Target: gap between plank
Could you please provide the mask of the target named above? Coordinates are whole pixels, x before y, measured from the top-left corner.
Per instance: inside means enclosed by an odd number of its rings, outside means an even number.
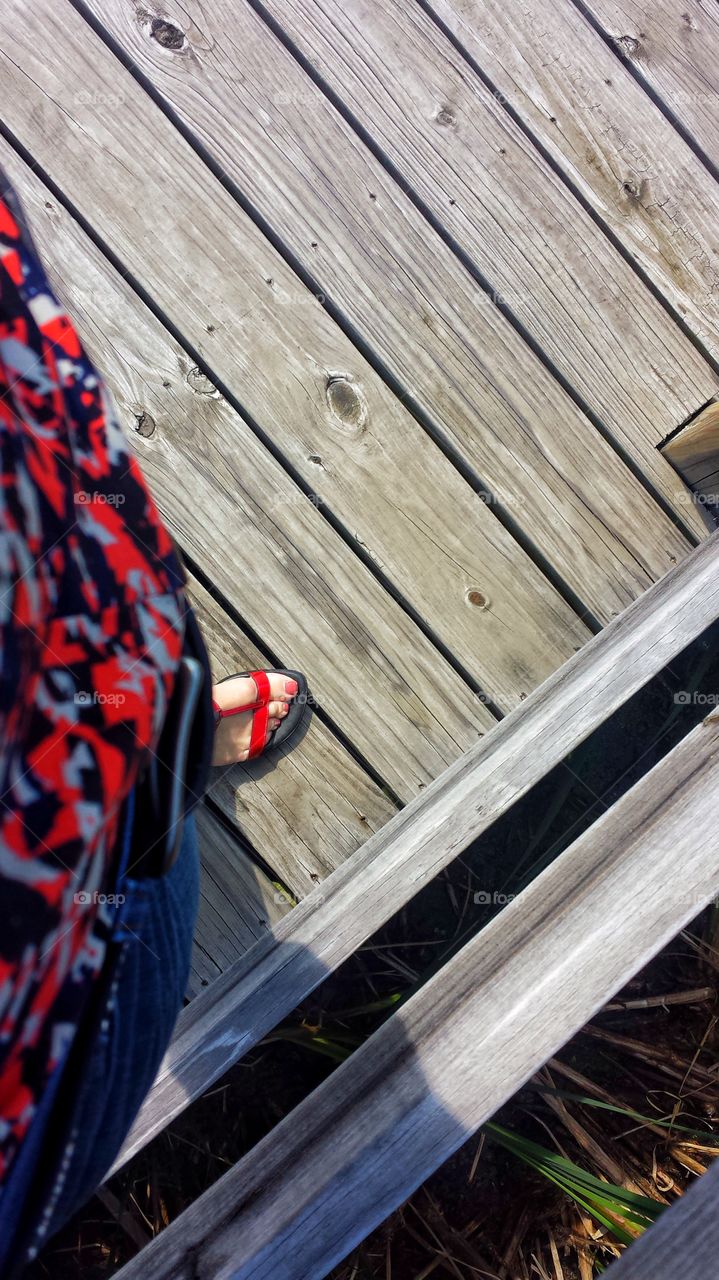
[[[451,251],[474,281],[491,300],[518,335],[674,525],[696,547],[698,539],[642,470],[631,455],[609,430],[505,301],[462,246],[405,178],[387,154],[259,0],[245,0],[291,55]],[[513,109],[496,91],[496,87],[425,1],[415,0],[456,49],[590,216],[594,222],[713,370],[719,377],[719,365],[701,343],[611,232]],[[467,472],[466,464],[453,446],[409,394],[396,387],[394,377],[373,353],[367,351],[349,321],[340,320],[333,305],[329,302],[325,307],[383,379],[469,483],[476,483]],[[495,514],[575,610],[577,606],[561,583],[556,582],[547,571],[542,553],[530,543],[509,512],[493,502]],[[177,127],[177,120],[173,110],[130,61],[125,64],[147,91],[157,95],[158,103]],[[278,242],[276,246],[297,273],[304,276],[304,268],[296,264],[291,253]],[[188,132],[187,138],[205,162],[209,162],[202,143]],[[267,235],[262,218],[248,207],[247,212]],[[69,0],[86,17],[83,0]],[[227,192],[238,198],[228,179]],[[585,620],[596,633],[593,621]]]
[[[284,881],[282,876],[276,871],[258,851],[238,825],[233,822],[212,797],[211,789],[206,793],[201,802],[217,823],[238,846],[250,862],[272,881],[281,885],[283,891],[296,902],[300,901],[301,895]]]
[[[121,260],[44,168],[0,119],[0,135],[41,180],[119,275],[123,278],[142,302],[230,406],[243,420],[262,445],[308,500],[316,499],[314,504],[319,514],[370,572],[386,594],[397,604],[496,720],[504,714],[464,665],[380,568],[343,523],[314,492],[248,410],[212,369],[131,271],[127,270]],[[538,551],[533,561],[569,607],[595,635],[602,626],[567,584],[563,584]],[[492,516],[496,516],[495,506],[490,506]],[[688,540],[693,546],[696,540],[688,535]]]
[[[602,625],[549,560],[454,445],[375,352],[354,325],[331,300],[331,292],[314,277],[220,165],[124,49],[81,0],[68,0],[198,156],[218,181],[306,287],[319,299],[319,303],[380,379],[474,491],[565,602],[595,635]],[[497,293],[371,138],[284,34],[264,8],[253,0],[246,0],[310,77],[385,169],[393,181],[433,227],[482,290],[494,299]],[[685,526],[678,515],[601,424],[503,302],[494,302],[555,380],[589,420],[665,514],[693,547],[697,545],[697,536]],[[278,459],[299,484],[290,466],[277,454]],[[457,670],[476,692],[466,672]],[[245,413],[254,431],[260,431]],[[211,378],[219,389],[222,384]],[[494,713],[493,703],[486,703]],[[96,241],[106,254],[105,246]],[[430,637],[438,649],[436,638]]]
[[[255,646],[265,653],[275,667],[282,665],[279,655],[269,646],[226,597],[218,586],[212,582],[203,569],[192,557],[182,550],[183,560],[199,583],[215,601],[226,615],[244,632]],[[368,776],[374,784],[388,796],[399,810],[403,808],[405,803],[381,777],[352,742],[346,736],[319,702],[314,705],[314,712],[341,745]],[[504,718],[504,714],[498,707],[495,711],[487,699],[485,703],[499,721]]]
[[[513,122],[517,126],[619,254],[627,265],[636,275],[715,374],[719,375],[719,362],[703,344],[701,340],[643,269],[623,243],[540,140],[515,107],[500,93],[492,80],[458,38],[433,9],[431,0],[415,0],[466,62]],[[609,444],[623,457],[616,442],[607,436]],[[641,473],[639,477],[649,489],[648,483]],[[605,429],[599,422],[596,427],[604,433]],[[260,0],[247,0],[254,6]],[[577,401],[583,412],[591,414]],[[617,48],[613,48],[614,54],[618,56]]]
[[[692,134],[670,107],[624,52],[613,37],[604,28],[588,7],[580,0],[570,0],[573,5],[621,63],[693,153],[715,182],[719,182],[719,171],[710,157],[706,154]]]
[[[661,451],[679,434],[692,422],[712,404],[716,402],[718,397],[715,395],[711,397],[696,410],[691,412],[683,421],[670,432],[666,436],[659,444],[657,448]]]

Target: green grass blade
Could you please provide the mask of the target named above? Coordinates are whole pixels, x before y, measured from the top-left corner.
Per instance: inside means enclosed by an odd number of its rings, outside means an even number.
[[[617,1104],[609,1103],[569,1091],[548,1088],[543,1086],[537,1086],[538,1092],[545,1093],[575,1101],[589,1107],[607,1110],[644,1124],[653,1124],[677,1133],[681,1133],[710,1145],[719,1145],[719,1135],[703,1130],[697,1130],[685,1125],[680,1124],[672,1120],[645,1116],[629,1108],[623,1107]]]

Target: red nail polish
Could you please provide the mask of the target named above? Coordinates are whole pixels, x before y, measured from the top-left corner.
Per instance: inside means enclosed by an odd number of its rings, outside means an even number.
[[[286,683],[286,692],[294,696],[298,691],[298,683],[294,680],[288,680]]]

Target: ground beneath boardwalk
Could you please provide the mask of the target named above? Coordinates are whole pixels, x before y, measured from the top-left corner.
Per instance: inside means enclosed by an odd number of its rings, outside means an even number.
[[[333,1280],[422,1280],[429,1276],[495,1280],[590,1280],[664,1207],[682,1193],[719,1150],[719,1031],[719,921],[709,908],[660,955],[397,1212],[333,1272]],[[282,1119],[423,982],[702,718],[719,692],[719,633],[714,627],[425,889],[319,988],[305,1004],[137,1157],[60,1234],[28,1273],[28,1280],[100,1280],[109,1277]]]

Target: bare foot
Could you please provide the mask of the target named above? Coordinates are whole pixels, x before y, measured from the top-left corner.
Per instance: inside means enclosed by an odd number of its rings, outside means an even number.
[[[221,718],[216,728],[212,764],[218,766],[244,761],[248,758],[252,729],[253,711]],[[212,698],[221,709],[229,709],[244,705],[250,706],[258,700],[258,692],[254,680],[248,677],[238,677],[213,686]],[[289,710],[289,703],[298,690],[297,682],[282,675],[268,673],[272,700],[268,704],[269,718],[265,743],[269,740],[270,733],[279,726]]]

